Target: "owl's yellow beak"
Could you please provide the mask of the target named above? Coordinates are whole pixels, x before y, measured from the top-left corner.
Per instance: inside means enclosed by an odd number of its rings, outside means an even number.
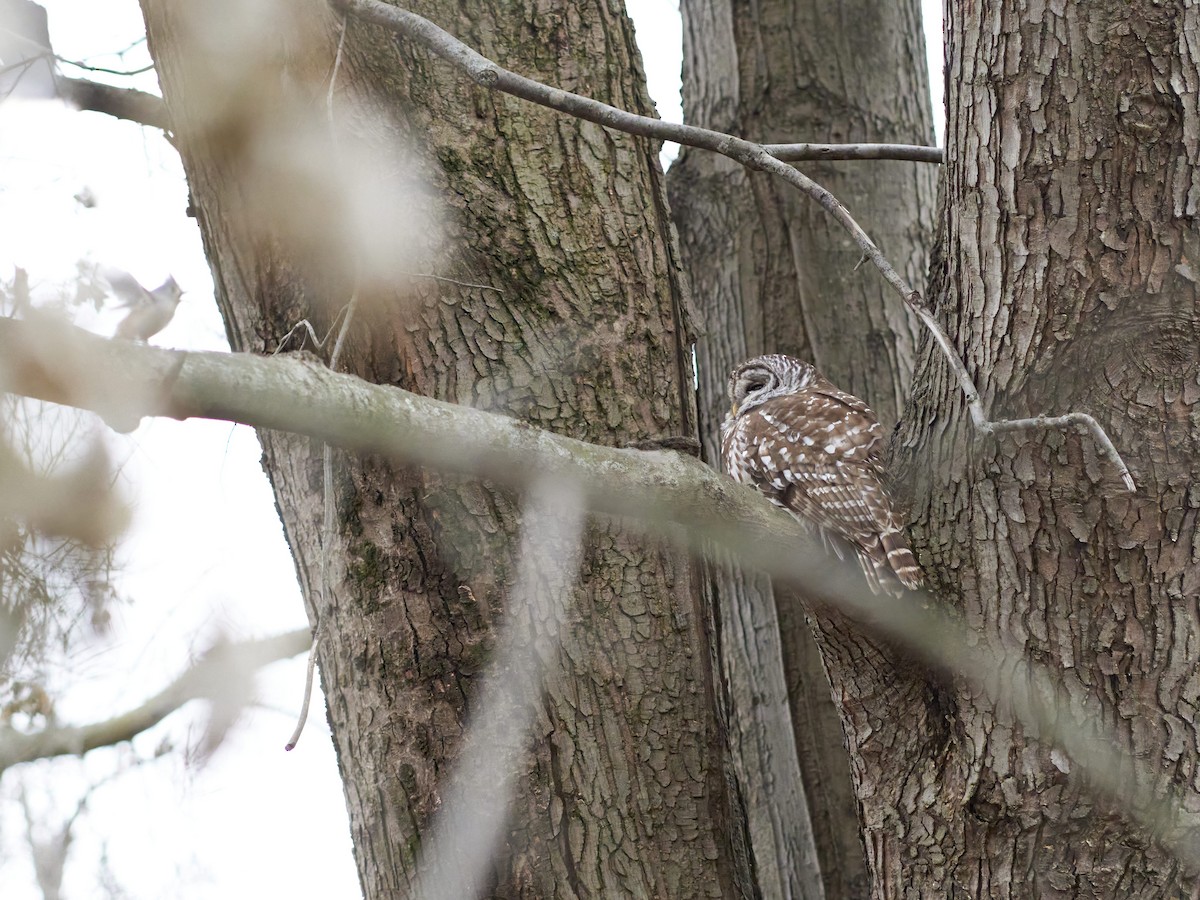
[[[731,417],[737,418],[738,410],[738,404],[735,402],[731,403],[730,412]]]

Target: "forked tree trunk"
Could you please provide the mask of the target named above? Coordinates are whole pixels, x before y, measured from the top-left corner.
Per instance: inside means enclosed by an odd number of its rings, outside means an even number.
[[[1200,697],[1200,535],[1196,528],[1200,471],[1200,296],[1197,285],[1200,136],[1199,9],[1185,0],[1071,0],[1057,4],[994,0],[949,6],[946,217],[932,280],[932,300],[995,417],[1082,410],[1098,417],[1133,471],[1139,491],[1128,495],[1087,437],[1047,430],[987,441],[973,433],[956,387],[936,350],[923,353],[899,438],[916,493],[918,551],[940,592],[959,606],[966,623],[1051,668],[1064,694],[1085,703],[1090,720],[1066,724],[1083,730],[1097,721],[1112,729],[1121,748],[1154,772],[1154,788],[1181,788],[1192,811],[1200,807],[1196,710]],[[918,714],[932,705],[889,703],[889,728],[851,737],[907,763],[872,778],[867,845],[883,897],[1177,897],[1200,893],[1197,879],[1122,817],[1127,805],[1096,800],[1066,757],[970,689],[951,687],[939,711],[949,727]],[[1194,811],[1171,827],[1195,829]],[[914,681],[898,694],[918,700]]]
[[[825,211],[774,176],[753,174],[720,156],[686,149],[668,175],[671,202],[703,327],[697,343],[701,425],[709,460],[715,460],[719,424],[727,408],[725,377],[736,362],[764,352],[786,352],[812,361],[839,385],[867,399],[888,425],[894,422],[907,394],[919,329],[899,300],[870,267],[859,267],[859,250]],[[764,142],[933,142],[920,3],[865,0],[683,1],[685,120]],[[770,580],[748,572],[718,574],[725,671],[735,703],[741,765],[751,803],[752,844],[764,887],[798,896],[861,897],[870,889],[842,728],[802,606],[794,594],[781,594],[777,617]],[[822,162],[798,166],[837,195],[910,282],[922,284],[934,222],[936,167],[905,162]],[[819,873],[806,872],[814,843]]]
[[[366,379],[517,416],[539,426],[608,446],[696,433],[684,304],[655,147],[476,87],[449,66],[372,26],[350,21],[333,96],[342,138],[330,147],[325,135],[325,91],[337,44],[336,20],[319,1],[259,7],[232,0],[209,5],[144,0],[150,41],[173,119],[232,346],[238,351],[269,352],[302,317],[325,329],[352,293],[357,267],[360,306],[340,366]],[[419,853],[502,620],[515,571],[516,498],[491,486],[393,466],[387,460],[334,454],[332,545],[323,549],[322,449],[304,440],[264,432],[264,455],[312,617],[321,622],[320,664],[366,897],[409,896]],[[521,769],[505,854],[495,866],[495,897],[691,897],[754,893],[736,849],[741,818],[727,791],[699,581],[687,556],[602,521],[588,526],[580,582],[560,625],[562,644]],[[620,5],[565,2],[461,3],[427,0],[410,5],[504,66],[628,109],[649,108],[630,26]],[[324,187],[343,167],[403,183],[404,216],[425,216],[386,251],[402,261],[401,269],[453,278],[378,280],[367,248],[336,253],[341,235],[304,227],[336,213],[342,198]],[[356,141],[375,154],[373,166],[353,161]],[[317,154],[288,156],[305,139]]]

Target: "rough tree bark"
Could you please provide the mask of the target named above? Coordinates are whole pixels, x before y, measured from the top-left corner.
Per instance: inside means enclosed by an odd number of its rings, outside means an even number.
[[[1127,495],[1084,437],[1051,431],[995,441],[977,438],[940,354],[924,350],[898,441],[915,491],[919,552],[941,593],[959,605],[966,622],[1057,670],[1062,694],[1077,699],[1119,736],[1120,747],[1156,772],[1155,788],[1176,785],[1188,797],[1178,829],[1196,829],[1198,755],[1200,536],[1196,528],[1200,469],[1200,298],[1197,283],[1200,134],[1199,10],[1190,2],[992,0],[949,6],[946,213],[933,271],[931,297],[993,413],[1014,416],[1079,409],[1098,417],[1129,464],[1140,489]],[[1200,893],[1196,877],[1122,819],[1120,804],[1097,801],[1071,772],[1071,761],[970,690],[947,684],[938,705],[915,677],[898,681],[887,699],[887,729],[863,719],[849,739],[881,764],[858,784],[879,897],[1178,897]],[[865,711],[882,714],[882,703],[867,700]]]
[[[930,293],[994,414],[1087,411],[1099,416],[1132,466],[1141,490],[1128,497],[1082,436],[1050,432],[983,442],[972,431],[954,383],[935,349],[924,349],[897,446],[913,488],[921,562],[970,625],[1061,670],[1061,689],[1115,728],[1122,746],[1197,805],[1197,646],[1200,630],[1196,480],[1200,466],[1196,202],[1200,141],[1199,14],[1189,0],[991,0],[950,9],[946,212]],[[496,408],[605,444],[690,433],[686,341],[651,147],[528,109],[463,84],[422,55],[352,25],[338,97],[355,99],[351,133],[389,147],[410,136],[405,165],[419,169],[444,217],[419,260],[436,273],[489,283],[506,294],[415,278],[399,291],[360,281],[362,292],[395,305],[365,307],[344,362],[365,377]],[[328,628],[321,657],[367,895],[405,894],[439,777],[450,762],[512,571],[513,498],[482,486],[339,455],[332,576],[321,576],[320,448],[264,434],[266,457],[312,608]],[[548,695],[513,823],[512,854],[498,863],[495,894],[678,896],[730,892],[746,884],[727,826],[742,821],[725,788],[696,578],[684,559],[595,524],[558,674]],[[876,896],[1195,896],[1196,879],[1071,775],[1071,761],[975,692],[913,664],[905,654],[826,613],[817,615],[819,642],[844,724]],[[336,47],[333,21],[316,5],[289,4],[246,44],[230,44],[229,20],[241,4],[218,5],[216,24],[197,22],[194,6],[144,0],[149,29],[235,348],[271,348],[300,315],[332,319],[318,298],[350,296],[354,267],[280,217],[263,225],[259,166],[275,163],[258,130],[286,126],[289,106],[318,107]],[[645,103],[625,74],[632,58],[626,23],[605,6],[463,11],[446,4],[442,21],[501,61],[625,106]],[[301,195],[313,185],[290,170],[270,183]],[[269,100],[242,106],[233,88],[251,84]],[[1195,831],[1190,810],[1171,826]]]
[[[752,173],[714,154],[685,149],[667,179],[685,261],[703,323],[697,344],[701,427],[709,460],[716,459],[717,430],[727,408],[725,378],[735,363],[763,352],[786,352],[812,361],[837,383],[867,399],[888,425],[895,421],[907,393],[918,333],[917,324],[873,270],[858,267],[860,252],[823,210],[772,176]],[[885,141],[933,144],[920,4],[915,0],[885,4],[876,2],[683,0],[685,120],[763,142],[812,141],[830,142]],[[802,891],[804,839],[814,842],[827,897],[865,897],[868,879],[841,725],[802,607],[794,595],[780,596],[778,623],[770,580],[750,573],[718,573],[726,675],[731,681],[751,802],[753,848],[765,886],[774,875],[795,893]],[[801,163],[801,168],[838,196],[911,283],[922,284],[934,222],[936,167],[902,162]]]
[[[375,151],[380,178],[410,179],[405,202],[425,218],[391,250],[407,268],[498,288],[494,291],[416,277],[388,285],[358,273],[359,308],[341,366],[369,380],[512,414],[546,428],[609,446],[697,433],[683,297],[655,147],[473,86],[448,66],[368,25],[350,22],[334,93],[342,147],[323,147],[325,89],[337,46],[336,20],[318,1],[262,7],[231,1],[202,5],[143,0],[150,41],[172,116],[232,347],[269,352],[302,317],[326,327],[354,289],[354,247],[339,256],[338,234],[304,229],[337,209],[342,199],[326,187],[356,140]],[[513,579],[517,500],[484,484],[394,467],[385,460],[334,454],[333,545],[323,549],[322,449],[303,440],[264,432],[264,456],[313,620],[321,622],[320,666],[345,787],[361,880],[366,897],[408,896],[423,835],[454,757]],[[726,788],[699,580],[685,554],[627,536],[618,524],[595,521],[588,529],[580,584],[562,623],[560,669],[551,673],[519,788],[506,855],[496,863],[494,896],[715,896],[754,891],[736,848],[741,817]],[[505,66],[631,110],[650,108],[629,24],[619,4],[558,2],[471,4],[426,0],[410,6]],[[315,157],[288,158],[292,140],[306,140]]]

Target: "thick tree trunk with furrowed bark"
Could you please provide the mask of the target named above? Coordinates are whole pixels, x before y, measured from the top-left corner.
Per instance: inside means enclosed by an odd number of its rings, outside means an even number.
[[[784,352],[812,361],[839,386],[867,399],[888,426],[894,422],[906,396],[919,326],[871,266],[859,267],[860,251],[825,211],[774,176],[750,173],[721,156],[685,149],[669,176],[671,202],[703,327],[697,343],[701,395],[700,416],[709,460],[715,460],[718,426],[728,407],[725,380],[733,365],[760,353]],[[761,2],[683,0],[685,47],[685,120],[761,142],[933,142],[919,2],[766,1]],[[828,897],[865,897],[869,883],[841,726],[803,609],[793,594],[781,597],[778,632],[770,580],[749,573],[721,573],[718,577],[727,667],[737,708],[751,808],[752,842],[763,882],[805,897],[822,887]],[[906,162],[823,162],[798,165],[838,197],[910,282],[922,283],[934,221],[936,167]],[[806,883],[804,849],[815,841],[820,884]],[[779,633],[785,670],[779,671]]]
[[[238,2],[193,5],[144,0],[150,40],[171,110],[232,346],[240,351],[272,351],[295,323],[307,317],[323,332],[357,288],[356,312],[339,366],[369,380],[510,414],[542,427],[601,444],[616,445],[696,434],[685,306],[654,146],[476,87],[449,66],[372,25],[349,21],[332,97],[339,141],[326,139],[325,94],[337,47],[337,22],[322,2],[280,3],[266,15]],[[484,484],[394,466],[382,459],[333,454],[333,496],[322,499],[322,448],[286,435],[264,433],[264,455],[313,618],[321,625],[320,666],[340,762],[363,889],[368,898],[410,895],[423,837],[455,755],[514,580],[518,499]],[[490,895],[510,897],[697,897],[755,893],[739,850],[742,817],[725,785],[724,743],[717,726],[700,581],[686,554],[627,535],[617,523],[597,521],[587,529],[580,581],[559,627],[562,643],[523,763],[505,853],[496,863]],[[410,5],[501,65],[634,111],[649,107],[630,27],[619,5],[560,3],[467,4],[428,0]],[[381,258],[402,260],[392,281],[379,280],[369,247],[336,252],[340,235],[306,228],[336,214],[344,200],[325,185],[344,167],[368,192],[398,183],[397,237]],[[331,543],[324,542],[324,501],[334,504]],[[289,158],[289,147],[311,140],[314,156]],[[457,280],[413,278],[415,271]]]
[[[1188,810],[1200,809],[1200,743],[1195,714],[1200,697],[1200,539],[1196,485],[1200,472],[1200,295],[1197,284],[1200,135],[1200,11],[1190,2],[1070,0],[1059,4],[996,0],[949,6],[946,214],[932,277],[931,299],[995,418],[1082,410],[1099,418],[1132,470],[1139,490],[1130,496],[1086,436],[1042,430],[994,440],[975,434],[942,357],[930,346],[922,355],[898,444],[915,496],[917,551],[943,595],[960,605],[965,622],[1051,668],[1064,695],[1078,699],[1119,737],[1119,746],[1155,773],[1152,788],[1182,788]],[[864,785],[868,848],[881,897],[1180,897],[1200,894],[1200,881],[1121,817],[1124,805],[1096,800],[1073,771],[1071,760],[966,687],[949,685],[937,704],[928,704],[911,680],[886,714],[903,717],[884,733],[865,723],[851,741],[881,747],[907,767],[876,772]],[[1195,829],[1194,811],[1169,827]]]

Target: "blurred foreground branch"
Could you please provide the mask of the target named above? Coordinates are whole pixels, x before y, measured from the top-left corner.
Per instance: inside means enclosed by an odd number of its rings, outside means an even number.
[[[239,672],[252,671],[273,662],[292,657],[306,649],[311,641],[309,630],[305,628],[267,638],[236,643],[218,643],[164,689],[137,707],[113,718],[83,726],[49,726],[37,733],[24,733],[9,726],[0,726],[0,774],[13,765],[56,756],[82,754],[99,747],[114,745],[131,739],[150,728],[191,700],[203,698],[219,700],[227,688],[231,670]]]
[[[127,524],[130,512],[111,489],[108,457],[102,445],[94,443],[84,458],[70,470],[62,474],[44,475],[33,470],[0,438],[0,518],[20,521],[45,534],[75,539],[91,546],[98,546],[115,537]]]
[[[504,844],[505,828],[517,791],[517,774],[544,700],[545,680],[558,672],[559,628],[568,619],[578,574],[585,518],[574,485],[544,481],[535,487],[523,504],[518,576],[508,596],[504,623],[470,716],[464,740],[450,775],[439,787],[441,803],[427,835],[422,839],[419,896],[427,900],[449,900],[486,896],[496,853]]]
[[[512,418],[439,401],[333,372],[317,362],[226,353],[173,351],[97,337],[71,326],[0,319],[0,390],[95,410],[119,427],[131,430],[143,415],[214,418],[303,434],[355,451],[378,453],[400,462],[485,478],[522,491],[547,478],[575,482],[587,510],[630,518],[648,532],[664,535],[702,554],[710,541],[745,564],[794,585],[902,644],[931,664],[970,680],[998,706],[1007,708],[1043,741],[1058,746],[1095,789],[1115,800],[1131,820],[1153,833],[1189,867],[1200,872],[1200,818],[1185,811],[1179,788],[1121,752],[1118,735],[1078,698],[1061,689],[1046,667],[1030,663],[1018,646],[1010,649],[984,631],[967,629],[929,597],[913,592],[898,598],[875,598],[855,570],[836,566],[801,525],[760,496],[685,454],[602,447],[547,432]]]

